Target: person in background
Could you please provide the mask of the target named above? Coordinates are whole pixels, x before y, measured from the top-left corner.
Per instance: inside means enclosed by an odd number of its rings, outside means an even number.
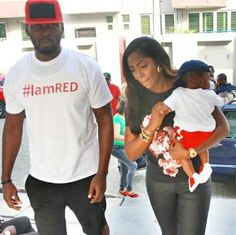
[[[236,86],[232,85],[232,84],[227,82],[227,76],[223,73],[222,73],[217,76],[217,83],[215,91],[222,99],[225,105],[226,104],[230,103],[234,101],[235,101],[236,97]]]
[[[61,9],[58,0],[27,0],[25,6],[25,16],[26,32],[33,44],[35,50],[21,58],[7,73],[4,85],[4,93],[6,100],[6,109],[7,113],[3,130],[2,181],[4,198],[9,207],[19,211],[21,204],[17,190],[11,179],[12,170],[20,147],[24,121],[25,120],[28,134],[30,155],[30,170],[26,181],[25,188],[35,215],[36,226],[41,235],[66,235],[65,209],[67,205],[75,214],[82,227],[84,233],[91,235],[109,235],[109,228],[105,217],[106,201],[104,195],[106,188],[106,181],[113,140],[113,125],[110,101],[112,97],[106,83],[102,72],[95,60],[74,50],[62,48],[60,44],[64,29]]]
[[[219,94],[223,92],[227,92],[232,90],[236,90],[236,86],[232,85],[232,84],[227,82],[227,78],[226,74],[222,73],[218,75],[217,78],[217,82],[216,91],[215,89],[216,94]]]
[[[210,82],[210,86],[209,89],[214,90],[215,90],[216,86],[216,81],[214,76],[215,70],[213,66],[212,65],[208,65],[209,75],[210,75],[209,78]]]
[[[28,217],[24,216],[20,216],[22,217],[16,217],[12,219],[6,220],[4,220],[0,218],[0,235],[39,235],[39,233],[34,230]]]
[[[129,160],[136,160],[145,150],[147,154],[146,187],[150,201],[163,235],[174,235],[178,234],[185,235],[193,234],[200,235],[204,235],[206,226],[211,196],[211,184],[210,179],[205,183],[200,185],[191,193],[188,186],[188,178],[182,168],[180,168],[175,178],[163,173],[163,168],[159,166],[158,162],[159,158],[163,159],[163,153],[156,158],[149,149],[155,135],[160,131],[159,142],[158,148],[162,151],[168,151],[174,160],[183,159],[192,159],[194,168],[198,173],[201,163],[198,154],[205,151],[217,143],[227,135],[229,131],[229,126],[224,116],[217,106],[212,115],[216,122],[216,127],[212,135],[203,143],[194,149],[190,149],[184,148],[182,144],[177,141],[171,142],[170,136],[168,130],[172,131],[174,112],[165,111],[160,113],[158,101],[163,101],[173,93],[173,84],[176,78],[177,71],[171,68],[170,59],[168,55],[160,44],[155,39],[148,37],[140,37],[135,39],[129,44],[124,53],[123,60],[123,70],[127,85],[127,108],[125,136],[125,150]],[[143,129],[141,129],[144,118],[151,113],[149,124]]]
[[[132,190],[133,181],[135,173],[137,168],[137,164],[136,161],[130,161],[127,157],[124,148],[124,144],[125,122],[125,110],[126,100],[127,99],[123,98],[119,101],[117,108],[117,113],[113,116],[114,136],[114,140],[113,144],[112,155],[117,158],[120,163],[120,186],[119,193],[123,195],[124,196],[128,196],[132,198],[135,198],[140,196]]]
[[[119,87],[112,83],[111,82],[111,74],[109,72],[105,72],[104,75],[105,78],[111,93],[113,97],[111,104],[112,106],[112,112],[113,116],[114,116],[116,112],[116,108],[121,97],[121,92]]]

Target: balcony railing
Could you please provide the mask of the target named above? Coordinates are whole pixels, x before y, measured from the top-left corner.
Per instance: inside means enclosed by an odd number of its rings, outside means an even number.
[[[175,8],[212,8],[225,7],[227,4],[227,0],[172,0],[172,7]]]

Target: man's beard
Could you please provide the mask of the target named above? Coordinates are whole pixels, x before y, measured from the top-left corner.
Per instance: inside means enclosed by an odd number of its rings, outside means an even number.
[[[37,51],[44,55],[48,55],[52,54],[57,51],[58,47],[59,46],[55,45],[53,46],[48,47],[44,48],[40,48],[40,47],[35,48]]]
[[[42,47],[41,49],[40,44],[39,42],[41,41],[39,41],[37,44],[36,42],[32,37],[31,39],[32,43],[34,46],[35,50],[44,55],[49,55],[55,53],[60,47],[60,38],[57,38],[57,39],[53,41],[52,39],[52,43],[53,42],[51,46],[46,47]]]

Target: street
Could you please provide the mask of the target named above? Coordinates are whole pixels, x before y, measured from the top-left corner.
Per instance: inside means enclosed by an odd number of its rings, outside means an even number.
[[[160,235],[161,233],[147,197],[144,179],[145,177],[145,170],[137,170],[134,181],[134,190],[141,195],[138,199],[127,198],[129,197],[123,198],[118,194],[119,180],[119,173],[117,167],[117,161],[113,156],[111,158],[108,177],[106,197],[107,197],[107,217],[111,230],[111,235],[126,235],[130,234],[130,231],[136,235]],[[236,222],[236,186],[219,183],[212,183],[213,195],[210,209],[206,235],[223,235],[227,234],[236,235],[236,230],[235,226]],[[22,141],[22,145],[13,171],[13,181],[18,189],[24,189],[24,180],[27,175],[29,167],[28,141],[26,133],[24,132]],[[21,191],[20,197],[23,202],[24,207],[20,213],[7,208],[3,201],[2,196],[0,203],[0,215],[4,217],[11,217],[25,215],[29,217],[34,225],[34,220],[32,208],[31,208],[26,194]],[[66,215],[68,234],[71,235],[77,234],[82,235],[81,228],[72,212],[67,209]],[[0,134],[2,130],[4,119],[0,119]]]
[[[27,175],[29,167],[29,163],[28,144],[28,140],[26,132],[24,127],[24,130],[22,140],[22,144],[14,167],[13,174],[13,178],[12,176],[13,181],[19,189],[24,189],[24,184],[25,178]],[[213,197],[222,198],[236,198],[236,185],[221,183],[212,183],[213,195]],[[144,180],[144,176],[140,176],[140,172],[137,172],[134,184],[134,189],[135,187],[135,183],[137,186]],[[1,150],[2,142],[2,131],[5,119],[0,119],[0,148]],[[0,160],[0,166],[0,168],[2,163]],[[0,169],[0,173],[1,172],[1,168]]]

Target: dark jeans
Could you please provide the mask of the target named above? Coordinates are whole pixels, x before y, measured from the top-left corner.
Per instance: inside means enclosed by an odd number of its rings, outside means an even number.
[[[120,164],[121,175],[120,182],[120,188],[121,190],[125,189],[128,191],[132,191],[132,188],[133,180],[137,167],[137,163],[134,161],[129,161],[124,150],[124,147],[120,146],[113,145],[112,154],[115,157],[119,160]]]
[[[26,182],[26,190],[30,200],[31,205],[35,213],[35,220],[37,228],[41,235],[66,235],[65,207],[68,206],[74,213],[78,219],[83,229],[84,233],[91,235],[101,235],[101,229],[106,223],[105,214],[106,205],[105,196],[101,203],[91,204],[88,198],[88,192],[91,180],[92,180],[93,176],[75,182],[64,184],[56,184],[44,182],[36,179],[29,175]]]
[[[17,234],[22,234],[27,235],[25,234],[32,235],[36,235],[40,234],[38,232],[34,232],[34,230],[28,217],[22,216],[20,217],[18,217],[4,221],[2,224],[2,228],[4,229],[9,226],[15,226],[15,227]]]
[[[211,184],[210,179],[207,183],[199,185],[195,191],[191,193],[188,188],[188,182],[173,183],[169,183],[159,182],[149,177],[151,176],[147,174],[146,180],[146,184],[149,197],[153,209],[157,219],[162,231],[162,235],[204,235],[205,231],[211,196]]]

